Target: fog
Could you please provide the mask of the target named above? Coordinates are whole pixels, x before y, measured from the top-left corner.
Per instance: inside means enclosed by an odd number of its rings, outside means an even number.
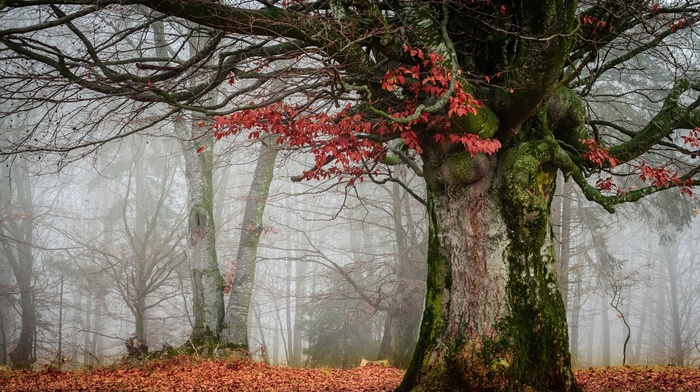
[[[144,337],[150,349],[185,345],[192,328],[192,287],[184,254],[188,240],[186,232],[186,196],[182,153],[173,139],[137,136],[106,145],[88,158],[69,164],[58,173],[43,174],[42,162],[15,157],[2,165],[2,232],[1,359],[5,364],[21,333],[21,290],[28,290],[37,315],[33,346],[37,366],[62,358],[64,367],[108,364],[126,356],[125,340],[137,334]],[[275,364],[357,366],[361,358],[377,358],[388,313],[397,302],[392,297],[398,287],[421,293],[425,290],[426,226],[423,205],[396,184],[357,183],[351,187],[337,181],[290,182],[305,165],[282,151],[276,163],[258,248],[254,288],[248,324],[250,347],[256,358]],[[559,281],[566,290],[572,353],[576,366],[622,364],[624,342],[628,335],[626,363],[696,366],[700,360],[700,302],[699,232],[692,204],[675,193],[665,193],[611,215],[581,197],[562,181],[553,205],[560,263],[564,246],[568,256]],[[255,142],[245,142],[235,146],[216,144],[214,172],[217,262],[229,286],[234,276],[242,219],[259,147]],[[32,277],[24,289],[14,277],[12,262]],[[421,308],[414,308],[411,321],[418,323]],[[420,179],[405,175],[405,181],[420,185]],[[417,270],[398,275],[406,265]]]
[[[48,66],[24,61],[3,53],[4,78],[0,106],[0,365],[10,365],[18,347],[31,351],[25,356],[35,370],[46,364],[65,369],[107,365],[139,354],[136,340],[146,345],[151,356],[179,347],[201,355],[227,355],[223,345],[208,346],[193,338],[207,335],[220,309],[223,331],[235,345],[247,346],[254,359],[276,365],[354,367],[363,359],[389,358],[393,365],[406,368],[418,335],[426,288],[428,235],[425,181],[415,172],[421,157],[413,151],[398,165],[381,164],[380,175],[355,178],[350,174],[299,179],[318,164],[311,148],[242,133],[216,140],[212,130],[216,114],[232,113],[259,98],[296,103],[311,99],[309,91],[297,91],[302,82],[321,90],[320,61],[313,52],[304,59],[273,57],[263,65],[243,58],[220,89],[202,92],[200,108],[188,101],[174,106],[125,94],[89,92],[66,81],[46,83],[19,74],[40,75]],[[573,365],[579,367],[625,364],[700,366],[700,225],[697,199],[674,188],[619,207],[614,215],[589,200],[560,172],[552,209],[559,284],[567,311]],[[636,130],[660,109],[668,87],[679,74],[696,75],[697,53],[685,38],[675,41],[673,66],[656,63],[666,52],[638,59],[631,71],[602,76],[595,86],[580,84],[573,87],[585,96],[591,132],[606,134],[604,120]],[[185,65],[205,39],[185,22],[171,21],[146,28],[142,43],[110,38],[103,48],[119,65],[122,58],[176,52]],[[144,16],[132,10],[133,20],[120,16],[109,28],[118,32],[92,31],[95,37],[120,37]],[[67,53],[74,53],[70,39],[41,31],[32,37],[43,40]],[[309,104],[310,110],[336,112],[346,103],[325,97]],[[4,11],[4,22],[23,27],[37,15]],[[180,75],[172,85],[191,87],[202,79],[198,69]],[[642,187],[634,168],[617,185],[621,191]],[[229,48],[277,44],[229,37]],[[698,91],[690,91],[678,99],[690,102],[698,99]],[[155,66],[145,61],[128,65],[143,71]],[[683,167],[685,157],[662,151]],[[217,299],[225,301],[215,312],[206,307]],[[605,179],[601,173],[592,173],[590,183]],[[158,90],[150,82],[143,94]]]

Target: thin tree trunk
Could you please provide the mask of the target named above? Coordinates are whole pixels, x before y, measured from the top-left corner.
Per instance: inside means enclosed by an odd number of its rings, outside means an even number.
[[[0,221],[0,241],[5,256],[13,271],[17,287],[19,291],[19,307],[21,315],[21,326],[20,335],[16,345],[9,355],[13,368],[20,369],[29,369],[36,360],[34,353],[36,318],[32,280],[33,276],[33,236],[35,227],[33,205],[33,195],[28,173],[22,168],[16,165],[12,174],[13,187],[16,192],[14,196],[18,204],[16,213],[19,218],[8,220],[6,228]]]
[[[294,367],[300,367],[302,364],[302,355],[303,347],[302,332],[301,325],[303,321],[304,309],[301,300],[306,294],[306,277],[308,264],[306,262],[297,259],[295,262],[295,306],[294,315],[293,338],[293,345],[290,365]]]
[[[391,192],[393,201],[392,208],[396,248],[394,266],[396,284],[391,296],[396,306],[387,313],[379,352],[378,359],[387,359],[394,366],[401,368],[406,368],[410,362],[417,337],[422,307],[423,292],[416,287],[416,282],[424,280],[424,268],[420,265],[423,261],[421,252],[417,243],[420,239],[413,237],[409,241],[407,230],[412,229],[411,211],[403,205],[408,203],[408,199],[397,183],[393,183]],[[413,248],[413,253],[409,249],[409,242]],[[407,222],[404,224],[404,210]]]
[[[5,315],[5,308],[0,308],[0,366],[4,366],[7,365],[7,340],[5,328],[6,328]]]
[[[572,366],[575,367],[580,364],[580,349],[579,351],[580,343],[580,324],[581,320],[580,313],[582,305],[580,299],[583,294],[581,288],[580,278],[577,273],[575,276],[576,281],[574,287],[575,288],[570,307],[571,315],[570,323],[571,337],[570,345],[572,360]]]
[[[57,336],[58,340],[56,360],[56,367],[60,370],[63,362],[62,359],[63,354],[62,351],[62,345],[64,306],[64,276],[62,272],[60,280],[59,305],[59,315]]]
[[[92,333],[92,308],[90,300],[89,295],[86,295],[85,300],[85,316],[84,323],[83,346],[83,366],[90,366],[93,364],[92,357],[90,350],[91,347],[90,342],[90,337]]]
[[[254,304],[252,307],[252,311],[253,311],[256,323],[260,337],[260,350],[263,363],[269,365],[270,363],[268,355],[268,347],[266,343],[265,334],[262,324],[260,315],[259,306],[254,306],[258,304]]]
[[[264,228],[262,221],[271,183],[273,178],[274,166],[278,149],[265,147],[266,138],[260,146],[260,150],[251,186],[247,197],[237,255],[235,263],[235,270],[228,304],[226,309],[224,338],[227,343],[247,349],[249,344],[247,331],[250,302],[253,290],[258,243]]]
[[[640,363],[641,359],[641,355],[643,339],[647,323],[648,318],[651,287],[645,286],[643,298],[642,309],[640,316],[639,325],[636,335],[635,340],[635,346],[631,360],[632,363]]]
[[[667,269],[670,294],[670,303],[671,329],[671,335],[672,353],[671,360],[674,365],[683,367],[685,363],[685,355],[683,347],[680,307],[680,300],[678,290],[679,273],[678,272],[678,256],[675,247],[668,245],[663,248],[664,259]]]
[[[286,264],[285,295],[285,314],[287,338],[288,365],[294,366],[292,357],[293,351],[293,322],[291,313],[292,307],[292,292],[291,288],[292,274],[292,261],[287,259]]]
[[[603,294],[601,297],[601,326],[602,334],[601,349],[602,347],[601,356],[601,366],[610,366],[611,362],[611,351],[610,328],[610,321],[608,311],[608,303],[607,298]]]
[[[272,328],[273,337],[273,341],[271,363],[273,365],[279,365],[279,353],[280,335],[281,331],[279,331],[276,325]],[[275,308],[274,311],[278,315],[279,309]]]

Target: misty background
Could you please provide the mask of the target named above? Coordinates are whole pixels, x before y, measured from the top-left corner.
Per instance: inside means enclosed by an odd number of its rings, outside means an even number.
[[[245,232],[244,216],[250,200],[265,206],[255,262],[255,279],[248,321],[248,340],[255,359],[279,365],[356,367],[362,358],[373,360],[389,349],[387,337],[400,325],[412,340],[395,347],[395,366],[406,367],[418,331],[425,292],[427,233],[422,179],[406,166],[396,165],[390,169],[402,182],[377,183],[370,177],[350,184],[344,179],[291,181],[314,164],[313,158],[289,147],[240,135],[212,142],[199,138],[209,132],[209,123],[193,114],[174,114],[159,106],[101,99],[88,92],[57,86],[47,89],[36,88],[34,97],[5,96],[0,99],[0,150],[5,150],[0,163],[0,365],[7,365],[21,337],[24,316],[35,368],[51,363],[66,368],[104,365],[123,359],[130,336],[143,336],[150,350],[186,346],[194,323],[192,278],[186,254],[191,244],[186,161],[211,153],[214,223],[217,261],[224,280],[224,298],[227,302]],[[652,195],[633,205],[621,205],[614,216],[588,201],[560,177],[553,206],[560,289],[566,302],[573,363],[578,367],[635,364],[700,365],[700,236],[697,199],[672,190]],[[634,128],[657,112],[666,88],[680,69],[697,76],[697,53],[690,42],[678,42],[675,68],[661,67],[653,59],[664,53],[640,54],[638,71],[609,76],[587,98],[588,114]],[[275,162],[268,195],[255,192],[256,168],[265,159]],[[5,75],[19,74],[26,63],[6,61]],[[631,177],[619,186],[623,190],[642,184]],[[12,79],[3,79],[3,91],[13,91]],[[16,153],[8,153],[18,145],[30,146]],[[46,141],[36,152],[31,146]]]
[[[185,258],[187,209],[182,152],[173,138],[143,135],[118,140],[52,173],[37,156],[15,156],[2,163],[0,242],[0,361],[4,365],[21,332],[21,290],[28,290],[36,313],[34,347],[37,366],[65,357],[63,366],[105,365],[126,356],[125,341],[141,327],[150,349],[185,345],[192,327],[191,283]],[[264,226],[258,248],[255,284],[248,323],[250,346],[257,359],[275,364],[356,367],[361,358],[375,359],[380,350],[388,310],[397,303],[391,299],[398,285],[421,296],[425,289],[426,227],[423,205],[397,184],[356,183],[350,187],[336,179],[295,183],[289,179],[304,170],[304,162],[291,158],[283,148],[278,154],[263,220]],[[672,192],[661,193],[612,215],[586,201],[562,180],[553,204],[561,286],[567,301],[572,354],[577,367],[620,364],[627,337],[627,363],[697,366],[700,361],[700,265],[700,239],[692,200]],[[244,208],[259,150],[259,143],[243,140],[215,142],[214,184],[217,252],[220,270],[229,284],[233,280]],[[3,127],[20,130],[40,117],[30,114],[3,119]],[[417,332],[423,302],[414,302],[411,311]],[[420,179],[405,171],[404,178],[420,194]],[[20,285],[16,273],[29,274],[29,286]]]

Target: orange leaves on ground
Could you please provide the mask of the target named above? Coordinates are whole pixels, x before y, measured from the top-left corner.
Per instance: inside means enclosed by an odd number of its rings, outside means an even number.
[[[630,366],[625,367],[592,368],[576,371],[576,378],[583,391],[632,392],[679,392],[700,391],[700,370],[687,368],[654,366],[654,367]]]
[[[296,369],[284,367],[275,367],[247,361],[213,360],[202,360],[190,357],[178,357],[167,361],[157,360],[145,363],[141,368],[116,368],[87,371],[71,371],[61,372],[49,369],[39,372],[18,371],[9,373],[0,378],[0,390],[7,391],[184,391],[235,391],[239,392],[290,391],[390,391],[397,387],[403,375],[403,371],[394,368],[374,365],[348,370],[332,369]]]
[[[398,386],[403,376],[403,370],[373,364],[349,370],[323,368],[317,369],[276,367],[248,361],[208,360],[189,357],[178,357],[168,360],[154,360],[144,363],[139,367],[114,367],[89,371],[71,371],[61,372],[48,368],[40,372],[18,371],[6,371],[4,375],[0,372],[0,391],[26,391],[220,391],[260,392],[269,391],[330,391],[334,392],[377,391],[391,391]],[[700,391],[700,370],[686,368],[628,366],[624,367],[592,368],[575,371],[575,376],[583,392],[649,392],[654,391],[677,392]]]

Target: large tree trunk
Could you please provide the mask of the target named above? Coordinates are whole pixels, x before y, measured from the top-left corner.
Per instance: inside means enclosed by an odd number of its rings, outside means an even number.
[[[202,124],[209,119],[195,115],[190,124],[181,120],[174,122],[175,132],[179,139],[185,163],[185,170],[187,185],[189,219],[188,223],[189,245],[187,253],[193,289],[193,306],[194,324],[190,339],[197,343],[210,339],[218,341],[223,331],[225,306],[223,297],[224,281],[219,269],[216,251],[216,226],[214,216],[214,189],[213,185],[214,141],[210,134],[206,133]],[[190,28],[194,31],[188,42],[190,50],[194,52],[205,46],[208,38],[205,30],[192,22]],[[157,51],[162,58],[168,58],[168,44],[163,23],[157,21],[153,26],[155,39],[159,44]],[[216,102],[219,94],[214,90],[202,97],[210,102]],[[197,84],[200,80],[193,78],[190,83]]]
[[[429,234],[427,295],[418,345],[400,391],[425,389],[436,390],[524,390],[529,387],[537,391],[578,391],[571,369],[565,309],[557,284],[552,235],[550,204],[555,185],[556,168],[548,163],[554,158],[555,141],[548,138],[529,142],[515,142],[495,155],[470,157],[461,147],[426,145],[424,155],[428,200]]]

